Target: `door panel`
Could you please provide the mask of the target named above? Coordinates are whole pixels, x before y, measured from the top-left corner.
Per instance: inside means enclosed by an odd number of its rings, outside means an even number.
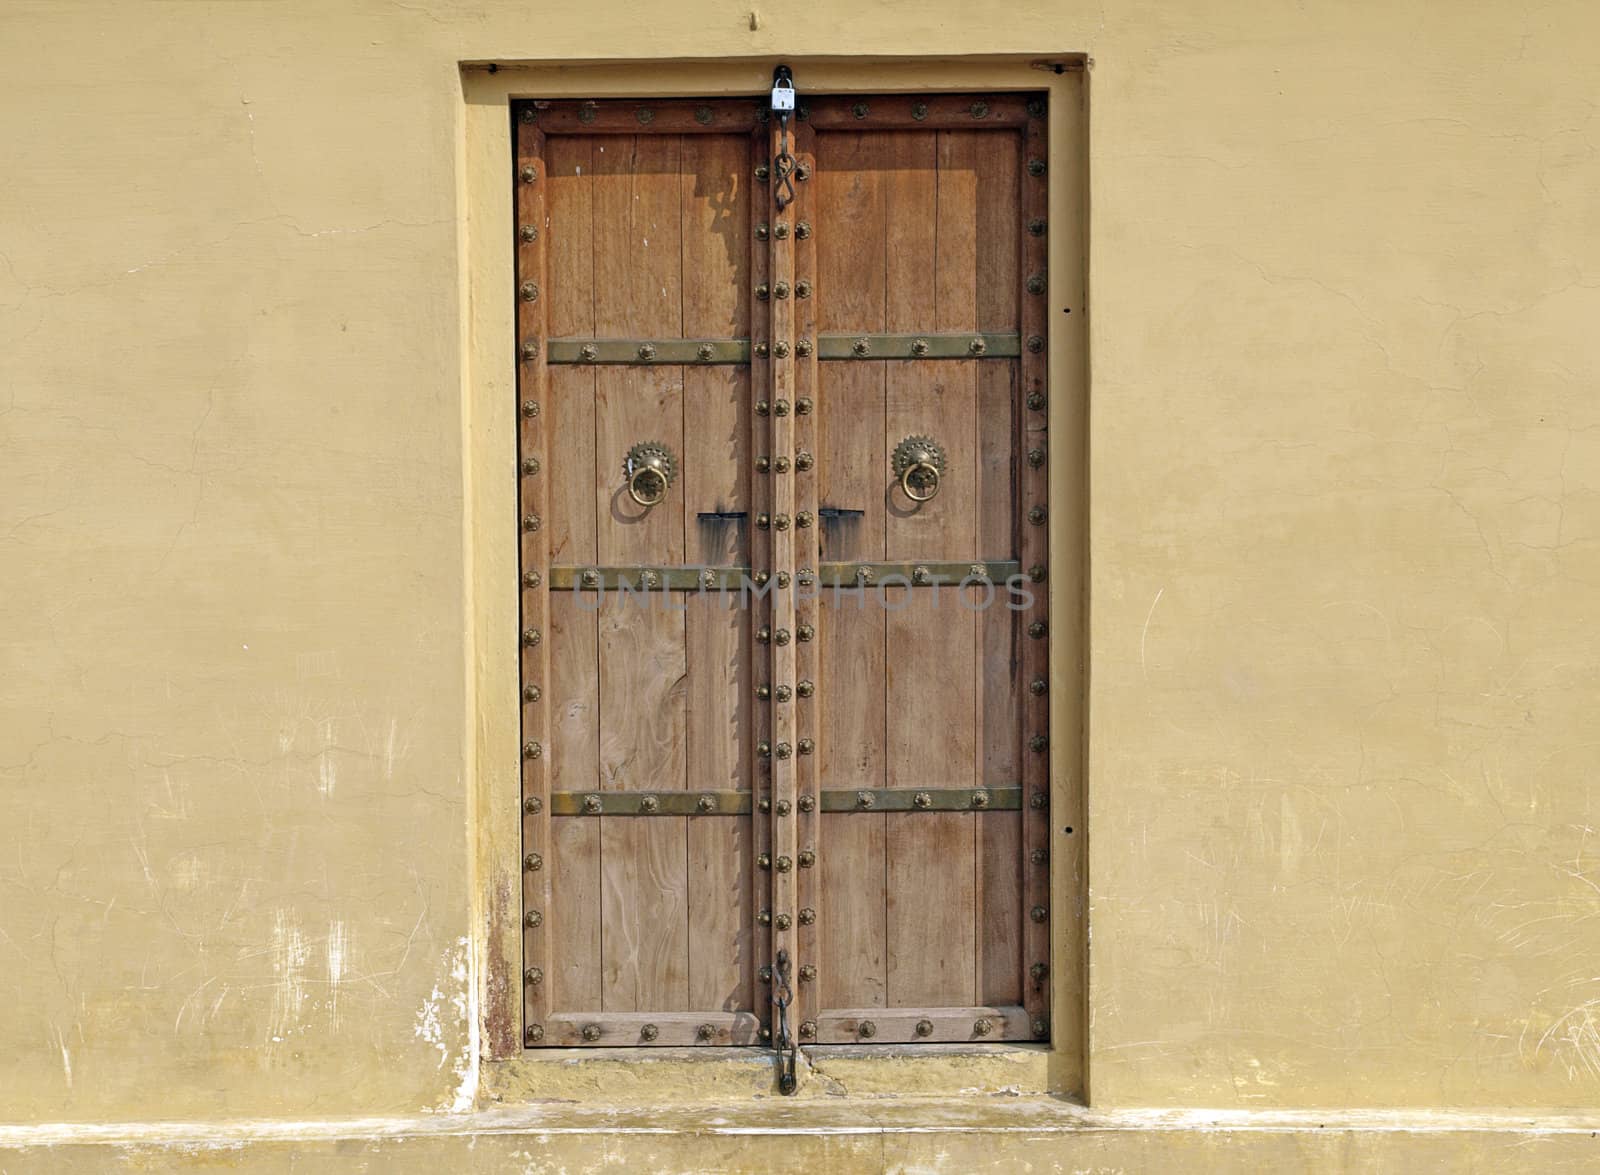
[[[778,127],[750,100],[532,103],[517,109],[517,206],[524,760],[526,1039],[530,1046],[771,1043],[775,991],[793,991],[788,1024],[800,1043],[1039,1039],[1047,1035],[1049,737],[1045,728],[1043,110],[1021,95],[811,99],[792,126]],[[631,483],[623,462],[644,441],[671,453],[659,493]],[[792,204],[777,201],[784,148],[795,162]],[[903,478],[896,447],[917,437],[923,462]]]

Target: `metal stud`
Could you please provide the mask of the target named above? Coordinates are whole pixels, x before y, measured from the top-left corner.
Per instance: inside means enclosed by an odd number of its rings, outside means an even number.
[[[809,813],[815,810],[816,801],[814,796],[807,794],[799,797],[798,802],[798,806],[801,812]]]
[[[1045,694],[1048,688],[1046,679],[1042,678],[1035,678],[1030,683],[1030,692],[1036,696],[1041,696]]]
[[[760,164],[755,167],[754,172],[754,176],[757,181],[765,182],[770,178],[770,167],[766,164]]]
[[[778,801],[776,806],[777,814],[781,817],[788,816],[792,810],[792,806],[789,800],[786,799]]]
[[[701,813],[710,813],[716,810],[717,804],[717,800],[715,796],[710,794],[702,794],[698,799],[696,804],[697,810]]]
[[[802,698],[810,698],[814,692],[814,683],[808,680],[801,680],[797,686],[797,693]]]
[[[1043,98],[1030,98],[1026,104],[1026,110],[1030,118],[1045,118],[1047,111],[1047,101]]]
[[[813,516],[810,511],[801,511],[796,516],[795,522],[797,527],[802,528],[807,528],[811,526],[813,521]]]
[[[1029,451],[1027,455],[1027,461],[1030,467],[1034,468],[1038,468],[1042,467],[1045,461],[1046,455],[1043,449],[1035,448]]]
[[[1041,905],[1036,905],[1030,909],[1030,918],[1036,923],[1042,923],[1046,921],[1048,917],[1048,912],[1047,908]]]
[[[1033,218],[1028,221],[1027,228],[1028,233],[1033,236],[1038,237],[1044,236],[1047,230],[1047,221],[1043,218]]]
[[[796,353],[800,358],[809,357],[814,352],[814,344],[808,339],[801,339],[796,344]]]
[[[543,1026],[538,1024],[529,1024],[525,1030],[525,1041],[530,1044],[537,1043],[543,1039],[544,1032]]]
[[[805,416],[811,414],[813,407],[813,402],[811,398],[807,397],[801,397],[795,401],[795,412],[797,416]]]
[[[775,472],[780,474],[785,473],[790,469],[790,459],[780,455],[773,463],[773,468]]]
[[[919,101],[913,103],[910,110],[911,116],[915,121],[921,121],[925,120],[928,114],[928,105],[924,102]]]
[[[1026,400],[1026,404],[1029,409],[1035,411],[1040,411],[1044,409],[1046,405],[1046,399],[1042,392],[1034,392],[1029,394]]]
[[[784,240],[788,238],[790,233],[790,225],[786,222],[778,222],[773,228],[773,235],[775,239]]]
[[[766,741],[760,741],[757,746],[758,757],[765,759],[771,757],[771,743]]]
[[[804,1020],[800,1026],[800,1035],[802,1039],[814,1039],[817,1035],[817,1023],[813,1020]]]
[[[790,283],[783,281],[779,281],[774,286],[772,292],[774,297],[780,300],[788,299],[791,291]]]
[[[713,120],[713,112],[710,106],[702,105],[697,107],[694,113],[695,120],[700,126],[709,125]]]
[[[521,240],[526,243],[538,240],[538,229],[536,225],[530,223],[519,226],[519,235]]]
[[[1048,745],[1048,741],[1046,736],[1042,734],[1036,734],[1030,737],[1029,744],[1030,749],[1036,753],[1041,753],[1045,751]]]
[[[778,358],[786,358],[790,355],[791,347],[787,341],[781,340],[772,345],[773,355]],[[780,290],[784,287],[780,282]],[[785,296],[780,292],[779,297]]]
[[[773,969],[771,965],[764,965],[758,969],[758,978],[761,983],[770,983],[772,979]]]
[[[592,101],[587,101],[582,104],[579,111],[579,121],[585,125],[591,124],[596,120],[597,112],[597,104]]]
[[[802,240],[808,239],[811,235],[812,229],[808,221],[801,220],[796,223],[795,230],[796,238]]]
[[[863,790],[857,792],[856,800],[857,806],[863,809],[871,809],[875,804],[875,797],[871,791]]]
[[[784,399],[778,399],[773,406],[773,411],[774,415],[781,418],[787,416],[790,410],[790,402]]]
[[[790,915],[786,913],[780,913],[775,918],[774,922],[776,929],[781,931],[790,929],[792,923]]]
[[[1030,862],[1037,866],[1042,866],[1046,864],[1048,860],[1048,850],[1041,848],[1035,848],[1030,853]]]
[[[585,588],[593,588],[598,586],[600,582],[600,574],[597,568],[584,568],[580,574],[580,579],[581,585]]]
[[[796,470],[802,472],[808,471],[813,467],[814,461],[814,456],[808,451],[802,450],[797,453],[794,464]]]
[[[764,399],[760,399],[756,401],[754,406],[756,414],[763,417],[768,416],[770,412],[770,405],[768,401]]]
[[[522,403],[521,408],[523,416],[527,418],[534,418],[540,415],[541,408],[540,404],[536,401],[529,400]]]
[[[771,516],[764,512],[757,514],[756,523],[757,528],[763,530],[769,529],[771,525]]]
[[[797,627],[796,634],[796,638],[802,642],[808,642],[812,640],[815,634],[813,626],[806,624],[802,624]]]
[[[875,1037],[877,1033],[877,1028],[874,1022],[870,1020],[862,1020],[858,1026],[858,1033],[862,1038],[869,1039]]]
[[[655,114],[651,108],[644,107],[636,110],[636,118],[641,125],[650,125],[654,120]]]
[[[526,969],[524,975],[525,983],[530,986],[535,986],[543,982],[543,972],[541,967],[533,966]]]
[[[799,162],[794,169],[794,177],[797,181],[804,182],[808,180],[811,174],[809,165],[803,162]]]
[[[598,348],[593,344],[584,344],[580,349],[580,359],[585,362],[595,362],[598,357]]]
[[[1026,288],[1029,294],[1042,295],[1048,289],[1046,276],[1042,273],[1036,273],[1029,276],[1026,281]]]
[[[770,233],[770,228],[768,223],[763,221],[757,224],[754,231],[755,238],[760,241],[765,241],[769,239]]]
[[[773,528],[781,532],[789,529],[791,519],[787,513],[779,513],[773,516],[772,522]]]
[[[525,124],[532,124],[536,122],[537,115],[535,109],[530,107],[524,107],[521,112],[521,121]]]
[[[599,1040],[601,1036],[601,1029],[599,1025],[591,1023],[583,1026],[581,1033],[583,1040],[591,1043]]]
[[[519,295],[522,301],[527,302],[531,302],[536,301],[539,296],[539,288],[537,284],[533,282],[524,282],[519,289]]]
[[[802,965],[799,969],[798,974],[798,978],[803,982],[813,982],[816,978],[817,970],[814,964],[807,963]]]
[[[1031,1022],[1030,1027],[1035,1038],[1043,1038],[1047,1037],[1049,1028],[1047,1020],[1041,1017],[1036,1017]]]
[[[763,927],[770,926],[772,919],[770,910],[763,908],[757,914],[757,923]]]
[[[983,809],[989,806],[991,798],[987,790],[979,789],[973,792],[971,799],[971,803],[974,808]]]
[[[758,868],[764,871],[771,869],[771,854],[764,852],[758,855],[757,860]]]
[[[863,120],[868,117],[870,110],[868,103],[864,102],[856,102],[852,107],[852,114],[858,120]]]
[[[525,475],[535,475],[539,473],[541,469],[541,461],[536,457],[529,456],[523,459],[521,463],[521,472]]]
[[[525,858],[524,864],[527,871],[538,871],[542,869],[543,861],[542,856],[538,853],[529,853]]]
[[[1030,976],[1036,982],[1042,981],[1048,975],[1048,966],[1042,962],[1036,962],[1030,966]]]
[[[915,338],[911,345],[911,350],[914,356],[926,356],[931,346],[925,338]]]
[[[1048,796],[1046,792],[1042,790],[1034,790],[1030,796],[1030,809],[1037,811],[1042,811],[1048,809]]]
[[[641,1040],[647,1043],[657,1041],[659,1034],[659,1029],[655,1024],[647,1023],[642,1026],[640,1032]]]
[[[799,299],[805,299],[810,297],[812,293],[812,287],[810,281],[801,280],[795,284],[795,296]]]
[[[931,794],[927,792],[920,791],[914,794],[913,801],[914,805],[920,809],[926,809],[931,807],[933,801]]]
[[[757,685],[755,690],[756,696],[761,700],[766,700],[770,698],[772,693],[770,685],[764,683]]]
[[[531,339],[523,341],[520,347],[520,351],[521,357],[525,360],[531,360],[537,358],[539,354],[539,344],[537,340]]]
[[[786,760],[791,757],[793,750],[792,745],[785,741],[780,741],[775,748],[776,757],[781,760]]]
[[[716,1038],[716,1030],[713,1024],[706,1023],[700,1025],[697,1029],[697,1040],[704,1042],[708,1042]]]
[[[536,760],[542,758],[542,745],[537,742],[527,742],[523,748],[522,755],[525,760]]]
[[[852,351],[855,356],[860,357],[865,357],[870,354],[870,342],[866,337],[862,337],[855,340],[852,346]]]
[[[715,348],[709,343],[703,343],[697,349],[697,357],[700,361],[705,362],[711,361],[715,354]]]
[[[1044,175],[1046,171],[1046,165],[1043,159],[1037,158],[1030,158],[1027,162],[1026,167],[1027,173],[1031,176],[1036,177],[1040,177]]]
[[[770,352],[770,347],[767,342],[762,341],[755,344],[754,349],[756,357],[766,357]],[[759,403],[765,403],[764,400]]]
[[[522,529],[527,532],[537,532],[541,527],[542,523],[539,515],[528,515],[523,517],[522,522]]]
[[[1031,353],[1037,354],[1042,352],[1045,347],[1045,339],[1039,335],[1030,335],[1026,342],[1027,350]]]
[[[814,752],[815,744],[811,738],[804,737],[797,740],[797,752],[801,755],[809,755]]]
[[[802,568],[797,574],[797,582],[802,586],[808,587],[814,584],[815,580],[815,574],[808,568]]]
[[[543,801],[541,797],[537,796],[530,796],[525,799],[523,805],[525,813],[530,814],[537,814],[543,810]]]
[[[771,578],[771,573],[765,570],[759,570],[754,573],[752,578],[754,583],[757,587],[763,587],[768,583]]]
[[[542,926],[542,912],[537,910],[530,910],[525,916],[524,922],[526,927],[531,928],[537,928]]]
[[[768,283],[763,282],[758,284],[755,288],[755,294],[758,299],[764,301],[769,299],[771,291]]]
[[[592,793],[585,796],[583,802],[583,807],[586,813],[591,814],[597,814],[601,812],[602,808],[602,800],[599,794]]]
[[[987,103],[983,101],[977,101],[970,106],[969,110],[973,118],[980,119],[986,118],[989,112],[989,107]]]
[[[652,814],[659,811],[660,803],[659,798],[653,795],[645,795],[640,800],[640,810],[645,813]]]
[[[757,808],[760,813],[765,814],[770,812],[772,807],[770,798],[763,797],[757,801]]]
[[[815,855],[814,851],[807,849],[799,852],[798,857],[798,863],[800,868],[810,868],[814,866],[815,862]]]
[[[643,361],[648,362],[652,361],[656,355],[656,349],[652,344],[646,343],[639,346],[637,352],[638,358]]]
[[[769,1042],[771,1038],[771,1029],[763,1024],[758,1030],[758,1038],[763,1042]]]
[[[809,925],[814,924],[816,917],[815,910],[811,908],[807,907],[800,910],[798,916],[799,920],[802,925]]]
[[[535,166],[529,165],[520,169],[520,177],[523,183],[531,184],[537,180],[537,172]]]
[[[973,1030],[974,1034],[981,1037],[990,1035],[994,1027],[993,1021],[987,1017],[980,1017],[974,1023]]]
[[[522,693],[523,701],[527,703],[533,703],[539,701],[542,696],[542,692],[539,686],[535,684],[529,684],[524,686]]]
[[[776,691],[776,698],[779,703],[785,703],[791,700],[792,694],[792,688],[787,685],[780,685]]]
[[[872,585],[875,581],[875,570],[869,565],[861,565],[856,568],[855,578],[858,583],[864,585]]]
[[[919,1037],[925,1037],[930,1036],[933,1032],[934,1026],[931,1020],[925,1018],[919,1020],[916,1024],[914,1030],[915,1034]]]
[[[1047,513],[1043,506],[1037,505],[1029,509],[1027,517],[1030,523],[1034,525],[1041,525],[1046,521]]]

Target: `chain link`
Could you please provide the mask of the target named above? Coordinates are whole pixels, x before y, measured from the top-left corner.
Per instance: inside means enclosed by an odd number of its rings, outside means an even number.
[[[776,958],[774,972],[773,1003],[777,1010],[777,1023],[774,1035],[774,1045],[779,1054],[779,1092],[784,1095],[793,1095],[797,1090],[796,1063],[796,1045],[789,1026],[788,1010],[793,1000],[793,993],[790,981],[791,964],[787,950],[779,949]]]

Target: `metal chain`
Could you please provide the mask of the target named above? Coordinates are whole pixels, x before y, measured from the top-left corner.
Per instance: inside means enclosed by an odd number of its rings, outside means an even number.
[[[790,981],[790,961],[787,950],[781,949],[777,952],[774,976],[773,1003],[777,1010],[777,1024],[774,1036],[774,1045],[779,1054],[779,1092],[784,1095],[792,1095],[797,1091],[796,1062],[796,1045],[789,1026],[788,1009],[794,998]]]

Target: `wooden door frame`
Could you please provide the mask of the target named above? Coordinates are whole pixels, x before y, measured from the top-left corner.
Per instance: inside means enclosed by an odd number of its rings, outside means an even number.
[[[464,65],[458,145],[458,238],[463,369],[464,617],[467,630],[465,741],[471,883],[474,1056],[488,1097],[562,1096],[561,1088],[594,1089],[595,1066],[649,1062],[667,1085],[724,1096],[767,1093],[772,1079],[771,1053],[763,1049],[611,1049],[605,1058],[558,1049],[529,1052],[522,1047],[520,751],[516,441],[516,361],[512,101],[538,97],[732,97],[764,94],[776,57],[742,61]],[[876,63],[787,57],[802,93],[909,93],[1042,90],[1049,98],[1048,259],[1051,328],[1048,333],[1049,522],[1051,795],[1052,1037],[1051,1045],[881,1046],[829,1055],[830,1071],[848,1068],[856,1088],[870,1088],[887,1077],[884,1065],[913,1051],[927,1062],[918,1066],[917,1091],[969,1089],[986,1082],[1081,1098],[1087,1089],[1087,839],[1085,827],[1088,537],[1087,76],[1083,59],[983,58]],[[582,1054],[584,1076],[562,1064]]]

